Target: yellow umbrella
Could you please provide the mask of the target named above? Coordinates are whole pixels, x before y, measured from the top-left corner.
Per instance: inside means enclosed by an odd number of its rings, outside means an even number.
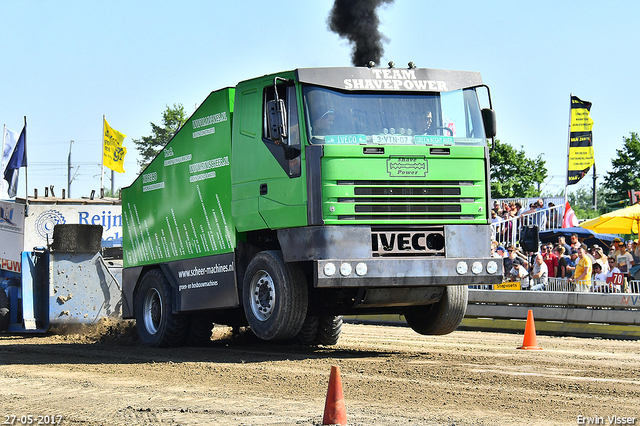
[[[638,234],[640,226],[640,203],[635,205],[607,213],[599,217],[583,222],[579,226],[593,231],[597,233],[622,234]]]

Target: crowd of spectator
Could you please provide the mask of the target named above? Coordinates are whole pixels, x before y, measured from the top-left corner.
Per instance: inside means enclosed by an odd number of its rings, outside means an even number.
[[[565,242],[565,236],[559,236],[557,243],[545,243],[541,245],[541,251],[534,253],[524,253],[521,249],[511,245],[505,248],[494,241],[492,245],[492,256],[503,260],[504,277],[506,281],[519,281],[522,289],[535,291],[546,290],[550,278],[563,279],[572,284],[575,291],[606,291],[621,292],[625,291],[624,284],[634,277],[630,277],[631,267],[640,264],[640,247],[637,240],[625,242],[618,238],[614,239],[611,249],[594,244],[590,247],[580,241],[578,235],[572,234],[570,238],[570,243]],[[621,274],[624,279],[613,283],[607,283],[607,279],[614,277],[614,274]]]
[[[514,230],[520,229],[522,226],[537,225],[539,230],[561,228],[562,226],[562,214],[553,202],[549,202],[545,207],[544,202],[541,198],[530,204],[526,210],[519,201],[501,201],[495,200],[491,212],[491,221],[494,232],[494,238],[498,241],[508,241],[512,239]]]

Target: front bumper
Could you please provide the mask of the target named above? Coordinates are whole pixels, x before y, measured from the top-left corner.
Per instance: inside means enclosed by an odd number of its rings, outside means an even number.
[[[350,287],[397,287],[420,286],[475,285],[498,284],[502,282],[502,263],[500,259],[490,258],[435,258],[383,258],[361,259],[326,259],[315,261],[314,276],[314,286],[321,288]],[[366,265],[358,267],[359,263]]]

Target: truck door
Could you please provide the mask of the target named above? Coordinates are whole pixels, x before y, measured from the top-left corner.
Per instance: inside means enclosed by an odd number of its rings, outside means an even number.
[[[303,156],[300,137],[295,86],[278,81],[278,98],[285,101],[286,109],[286,137],[284,142],[271,140],[268,131],[270,122],[267,106],[268,102],[275,99],[275,92],[273,78],[264,78],[257,87],[238,87],[236,94],[236,109],[234,121],[233,160],[233,210],[239,232],[266,228],[275,229],[288,227],[303,226],[307,225],[306,200],[306,187],[304,183],[304,169],[301,165]]]

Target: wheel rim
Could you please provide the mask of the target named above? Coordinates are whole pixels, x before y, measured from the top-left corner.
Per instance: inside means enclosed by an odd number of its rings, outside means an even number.
[[[144,325],[147,331],[151,334],[155,334],[160,327],[163,308],[162,300],[159,293],[156,289],[150,289],[145,296],[143,307],[143,315]]]
[[[275,287],[272,278],[269,273],[263,270],[259,270],[252,278],[250,289],[250,304],[251,310],[255,318],[263,322],[268,320],[271,316],[274,310],[275,292]]]

